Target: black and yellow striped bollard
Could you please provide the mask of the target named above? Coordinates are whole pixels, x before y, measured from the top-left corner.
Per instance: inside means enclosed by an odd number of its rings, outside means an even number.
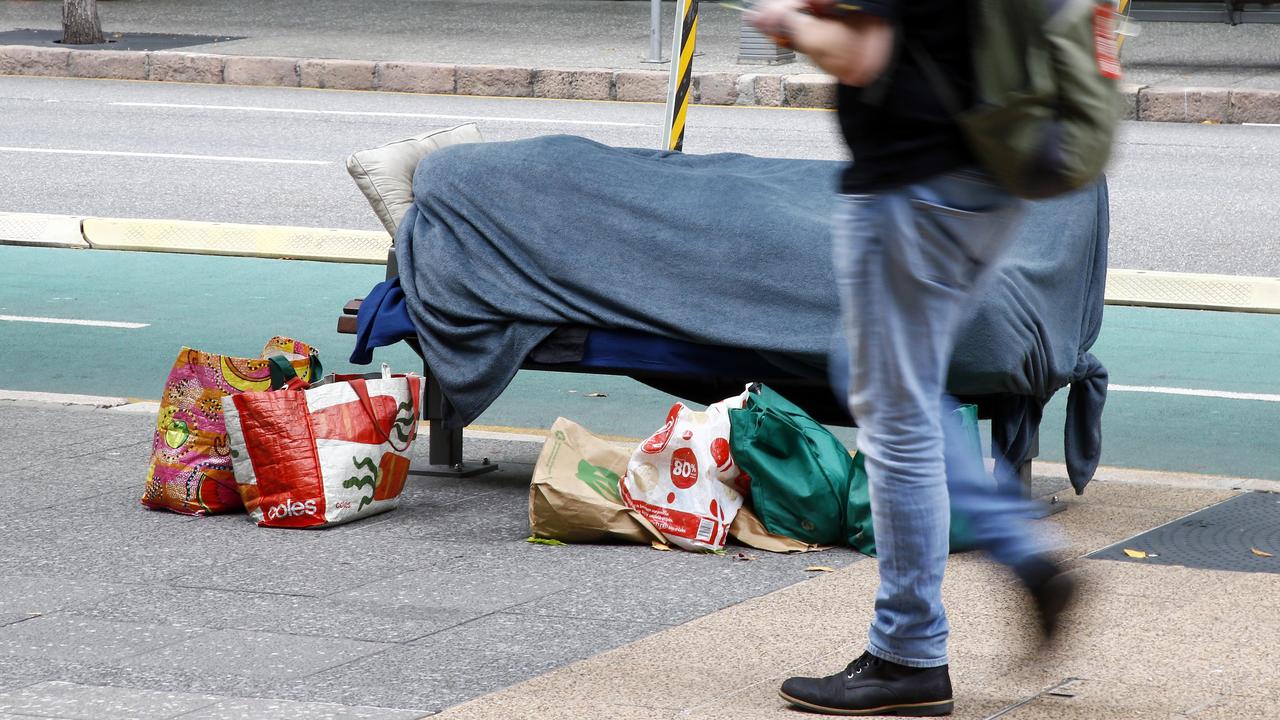
[[[673,40],[671,68],[665,118],[663,145],[667,150],[682,151],[685,132],[685,126],[692,82],[692,62],[695,50],[698,18],[698,0],[679,0]]]

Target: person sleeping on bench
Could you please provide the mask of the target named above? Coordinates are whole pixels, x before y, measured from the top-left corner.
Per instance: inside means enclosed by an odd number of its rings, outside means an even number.
[[[485,144],[474,124],[424,134],[351,156],[347,167],[394,239],[386,282],[346,308],[339,328],[357,336],[353,362],[370,362],[372,348],[405,340],[423,357],[429,387],[424,416],[430,423],[430,473],[468,474],[481,469],[463,463],[461,429],[481,414],[521,368],[624,375],[693,402],[710,403],[738,393],[746,382],[763,381],[827,424],[854,425],[828,381],[826,365],[838,316],[827,233],[833,182],[844,163],[761,158],[737,154],[700,155],[611,147],[567,135]],[[1108,227],[1106,180],[1081,191],[1030,206],[1012,250],[966,322],[950,370],[948,390],[992,420],[992,453],[1029,482],[1043,408],[1059,389],[1070,386],[1064,442],[1069,476],[1078,493],[1093,476],[1101,449],[1100,417],[1106,393],[1107,371],[1089,351],[1101,327]]]

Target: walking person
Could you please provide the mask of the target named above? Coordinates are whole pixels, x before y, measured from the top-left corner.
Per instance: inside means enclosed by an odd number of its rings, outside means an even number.
[[[949,629],[941,598],[951,509],[969,519],[975,543],[1011,569],[1030,592],[1045,637],[1051,636],[1074,590],[1073,582],[1049,557],[1050,546],[1028,526],[1032,504],[1015,491],[995,492],[980,459],[957,442],[949,448],[945,426],[952,406],[943,389],[958,323],[985,278],[1005,250],[1021,212],[1021,201],[1006,192],[979,166],[936,85],[939,70],[963,107],[971,101],[974,83],[970,50],[968,3],[964,0],[859,0],[855,7],[830,0],[761,0],[750,19],[760,31],[804,53],[838,80],[837,117],[853,158],[842,179],[833,226],[834,263],[849,354],[847,363],[849,407],[859,426],[858,449],[866,458],[880,578],[866,650],[842,671],[825,678],[791,678],[782,685],[781,696],[796,707],[829,714],[947,715],[954,708],[946,653]],[[921,60],[917,47],[934,61]]]

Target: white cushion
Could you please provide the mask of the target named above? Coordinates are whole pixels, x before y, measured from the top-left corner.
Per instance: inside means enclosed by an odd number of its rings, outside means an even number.
[[[412,181],[414,173],[421,159],[431,152],[451,145],[484,141],[474,122],[430,132],[354,153],[347,160],[348,171],[389,233],[394,236],[399,223],[413,202]]]

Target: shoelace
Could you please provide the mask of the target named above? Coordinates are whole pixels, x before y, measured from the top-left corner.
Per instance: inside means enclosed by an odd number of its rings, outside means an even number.
[[[851,678],[856,674],[862,673],[864,669],[879,663],[881,659],[869,653],[865,653],[853,661],[846,669],[847,677]]]

